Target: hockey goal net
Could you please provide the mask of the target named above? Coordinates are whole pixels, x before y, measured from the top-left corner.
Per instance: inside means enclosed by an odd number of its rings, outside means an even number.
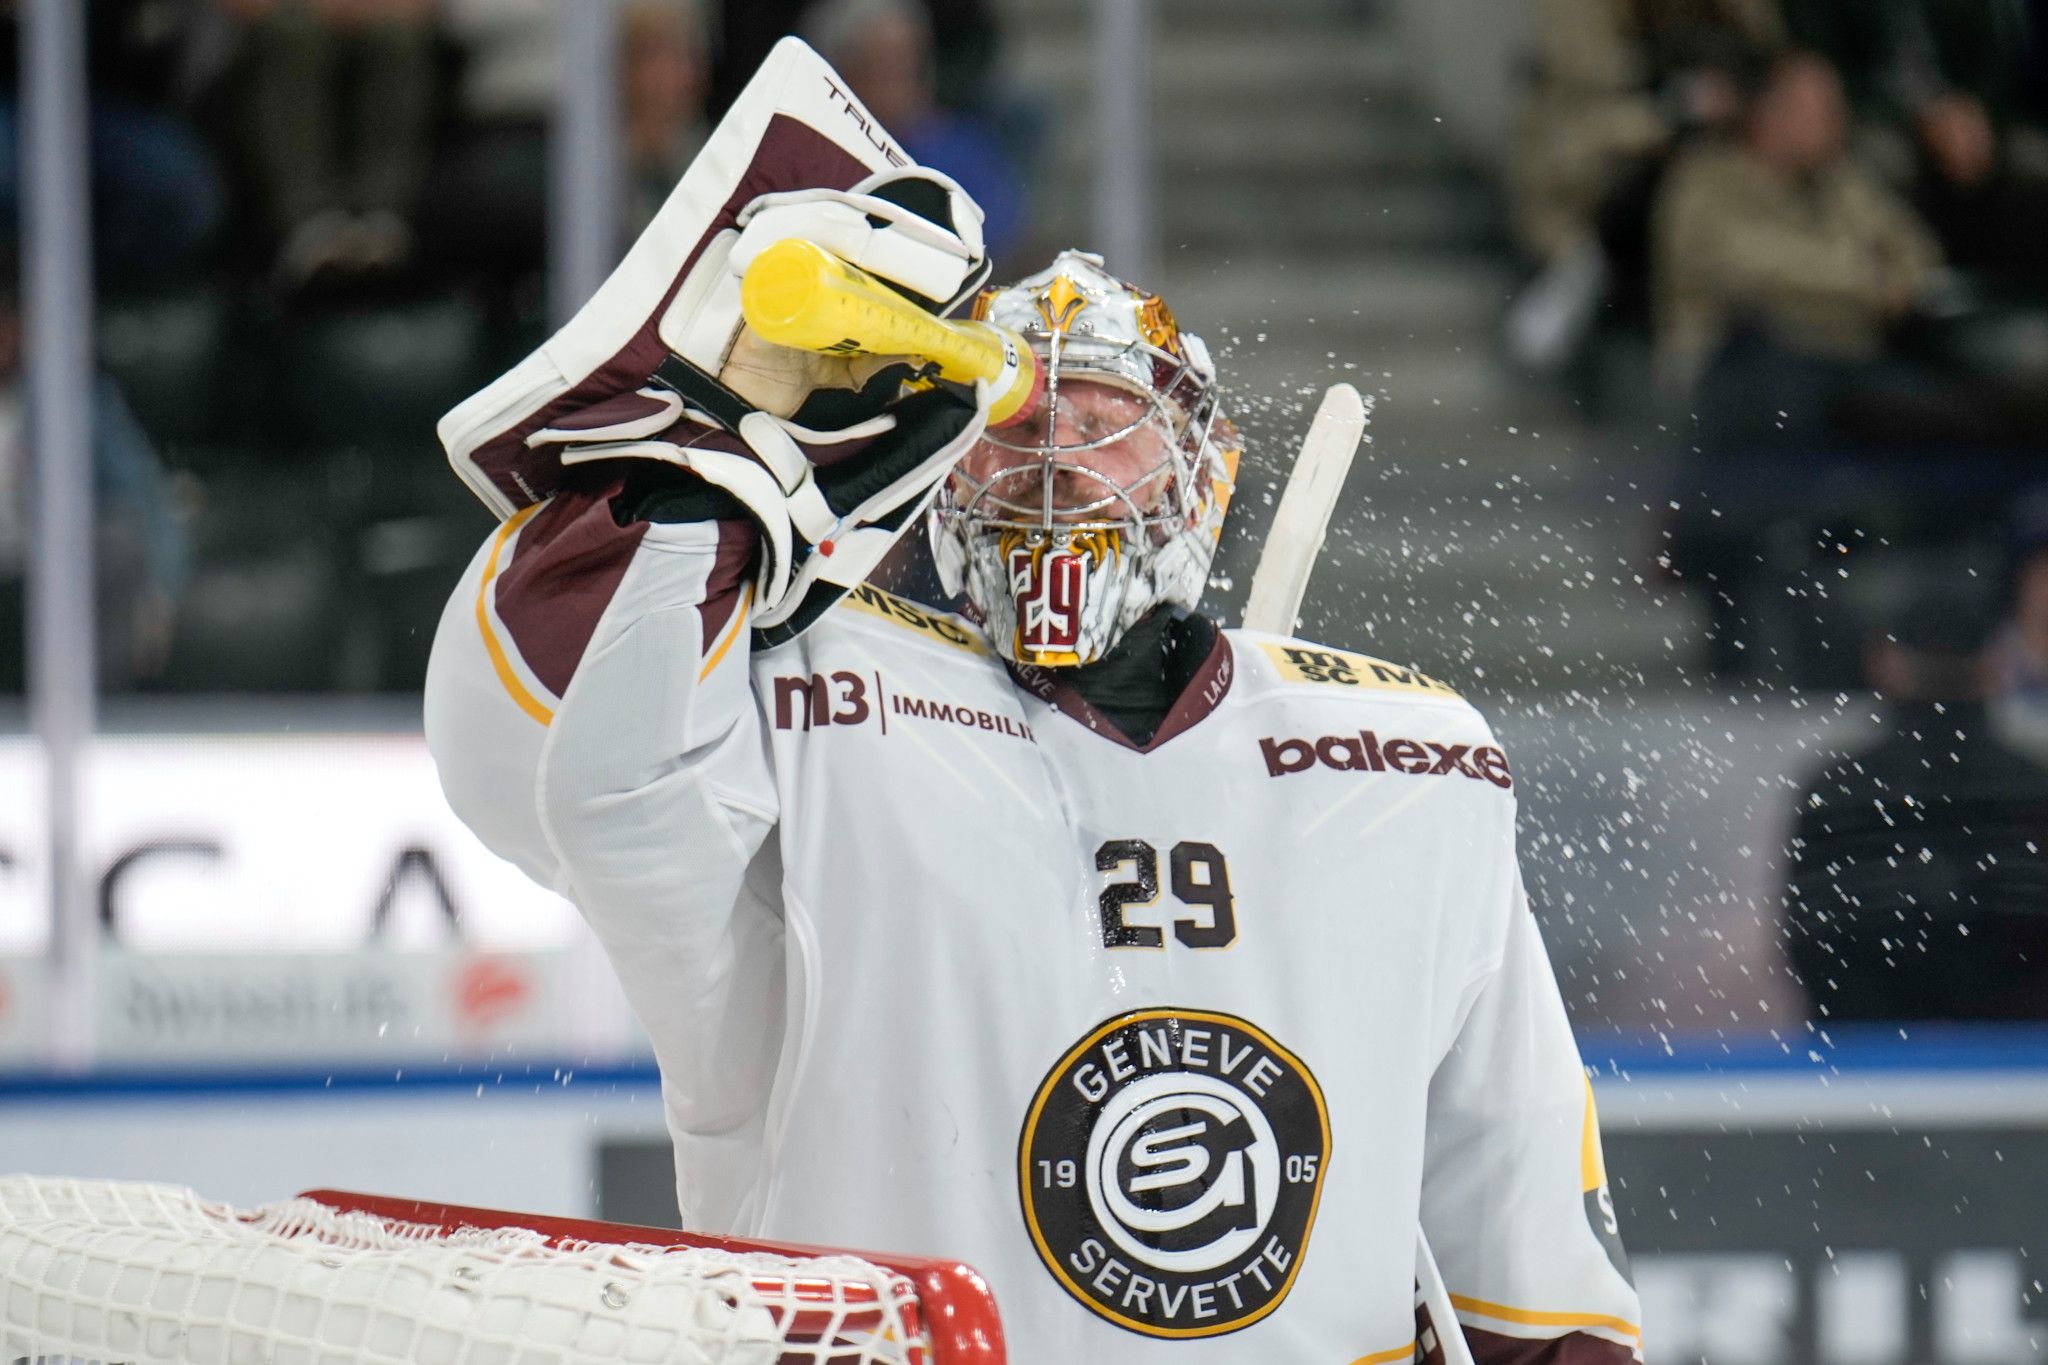
[[[356,1365],[657,1365],[1001,1365],[1003,1341],[993,1301],[978,1274],[955,1262],[864,1255],[321,1190],[245,1212],[207,1201],[176,1185],[0,1176],[0,1361],[120,1363],[124,1365]]]

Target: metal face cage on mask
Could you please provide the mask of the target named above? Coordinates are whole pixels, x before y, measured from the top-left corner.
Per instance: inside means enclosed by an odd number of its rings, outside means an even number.
[[[1238,451],[1235,431],[1222,415],[1208,354],[1198,338],[1180,332],[1163,303],[1106,274],[1096,256],[1066,251],[1044,271],[1006,288],[984,291],[974,313],[1020,333],[1038,354],[1045,376],[1044,392],[1022,418],[990,432],[957,465],[931,515],[934,550],[946,588],[969,596],[997,653],[1016,662],[1053,667],[1083,665],[1107,655],[1128,628],[1165,603],[1192,608],[1201,596],[1234,480]]]

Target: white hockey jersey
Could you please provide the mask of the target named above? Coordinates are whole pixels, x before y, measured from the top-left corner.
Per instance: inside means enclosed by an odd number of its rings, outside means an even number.
[[[513,518],[480,551],[445,613],[427,682],[427,733],[452,805],[489,845],[580,906],[603,941],[658,1054],[686,1224],[738,1234],[960,1257],[989,1277],[1017,1361],[1390,1362],[1415,1355],[1413,1229],[1422,1221],[1481,1364],[1635,1355],[1637,1308],[1607,1197],[1590,1094],[1516,871],[1514,773],[1479,714],[1447,687],[1409,669],[1289,639],[1227,631],[1152,742],[1136,748],[1052,674],[1006,668],[967,622],[864,588],[794,643],[751,653],[741,584],[752,531],[736,524],[615,525],[602,494],[566,494]]]

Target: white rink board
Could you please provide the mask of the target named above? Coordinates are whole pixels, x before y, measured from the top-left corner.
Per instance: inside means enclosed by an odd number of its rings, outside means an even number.
[[[165,734],[102,736],[93,743],[83,770],[84,850],[96,897],[108,899],[124,943],[140,951],[347,950],[369,942],[378,905],[389,889],[387,941],[399,947],[437,946],[451,937],[441,899],[419,856],[437,874],[472,946],[502,951],[536,951],[566,946],[578,932],[574,909],[483,848],[447,807],[423,739],[417,734],[319,735]],[[41,751],[31,738],[0,737],[0,955],[37,952],[48,938]]]
[[[601,949],[589,938],[569,948],[545,953],[481,953],[460,949],[406,951],[383,948],[324,953],[139,953],[108,947],[97,962],[94,1057],[100,1067],[243,1067],[272,1072],[317,1066],[392,1067],[454,1059],[600,1057],[616,1061],[638,1056],[647,1048]],[[0,957],[0,1066],[33,1066],[43,1057],[48,984],[42,959]]]
[[[598,1143],[607,1138],[663,1138],[659,1089],[646,1079],[598,1085],[485,1087],[483,1093],[449,1087],[277,1092],[195,1091],[188,1094],[81,1095],[36,1100],[15,1095],[0,1105],[0,1171],[173,1182],[239,1205],[260,1204],[320,1186],[576,1217],[595,1215]]]
[[[170,733],[99,736],[85,762],[82,845],[94,910],[111,921],[96,970],[94,1057],[100,1066],[254,1066],[271,1070],[513,1055],[632,1057],[643,1047],[602,953],[572,907],[484,848],[446,806],[425,741],[416,733]],[[30,737],[0,736],[0,1067],[36,1065],[47,1053],[47,883],[41,752]]]

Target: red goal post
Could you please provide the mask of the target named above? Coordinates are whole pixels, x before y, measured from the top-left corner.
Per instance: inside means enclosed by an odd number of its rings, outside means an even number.
[[[248,1212],[204,1201],[182,1186],[0,1175],[0,1360],[112,1362],[134,1365],[216,1359],[314,1360],[372,1365],[508,1365],[539,1358],[570,1365],[609,1365],[620,1360],[678,1365],[1003,1365],[1000,1321],[988,1286],[972,1268],[946,1260],[858,1253],[320,1189]]]
[[[634,1225],[524,1214],[317,1188],[300,1196],[338,1210],[362,1212],[407,1224],[436,1226],[451,1233],[462,1228],[522,1227],[541,1233],[551,1245],[624,1243],[665,1247],[688,1247],[802,1260],[854,1258],[887,1271],[909,1289],[905,1326],[925,1340],[924,1365],[1003,1365],[1007,1359],[997,1306],[985,1279],[969,1265],[957,1261],[744,1239]],[[798,1278],[786,1285],[775,1277],[757,1277],[756,1287],[766,1293],[789,1294],[804,1307],[783,1330],[810,1339],[827,1330],[834,1292],[850,1300],[856,1324],[879,1323],[883,1309],[862,1286],[835,1287],[830,1280]]]

